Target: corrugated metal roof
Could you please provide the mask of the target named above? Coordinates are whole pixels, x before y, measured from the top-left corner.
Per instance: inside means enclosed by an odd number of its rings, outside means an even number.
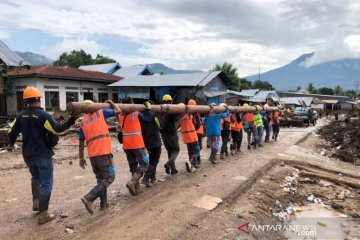
[[[129,77],[115,83],[108,85],[115,87],[152,87],[175,86],[204,86],[208,84],[212,80],[222,73],[221,71],[216,71],[214,72],[197,73],[183,74],[179,74],[157,75],[140,75]],[[226,76],[221,74],[223,81],[227,82]]]
[[[241,96],[255,96],[258,91],[259,93],[259,89],[247,89],[243,90],[239,93],[243,95]]]
[[[36,76],[60,78],[65,79],[76,79],[80,80],[97,81],[112,82],[117,81],[123,79],[120,77],[96,71],[86,71],[81,69],[69,67],[59,66],[41,65],[43,66],[38,66],[28,69],[14,70],[9,72],[9,77],[19,78],[20,77]]]
[[[231,90],[227,90],[228,95],[229,94],[231,94],[241,97],[250,97],[254,95],[248,93],[235,91]]]
[[[121,68],[121,65],[118,63],[106,63],[108,64],[103,64],[87,65],[83,65],[78,68],[84,70],[89,71],[96,71],[105,73],[109,74],[113,74],[117,69]]]
[[[112,74],[125,78],[131,77],[139,75],[143,75],[141,74],[146,70],[147,70],[152,74],[154,73],[149,69],[147,65],[132,65],[134,66],[123,67]]]
[[[17,54],[7,47],[7,45],[0,40],[0,59],[8,66],[20,66],[29,65],[31,64],[27,62]]]
[[[310,106],[312,104],[314,97],[287,97],[283,98],[280,98],[280,101],[286,105],[302,105],[301,102],[304,101],[306,105],[306,106]]]

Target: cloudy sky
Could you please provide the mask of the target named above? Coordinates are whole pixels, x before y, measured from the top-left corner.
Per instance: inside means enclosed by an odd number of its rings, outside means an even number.
[[[12,50],[36,52],[55,59],[63,52],[81,48],[93,55],[99,53],[116,59],[123,65],[160,62],[177,69],[197,69],[206,70],[225,61],[235,64],[241,76],[256,74],[260,64],[262,72],[284,65],[293,60],[303,53],[316,52],[313,58],[308,61],[309,66],[325,61],[360,56],[360,0],[293,0],[289,1],[281,0],[220,0],[127,0],[104,0],[100,1],[88,0],[0,0],[0,37]]]

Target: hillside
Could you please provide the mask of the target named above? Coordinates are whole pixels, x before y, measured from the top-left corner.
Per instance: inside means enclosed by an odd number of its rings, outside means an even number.
[[[153,64],[148,64],[149,68],[156,74],[156,73],[171,74],[179,74],[196,73],[201,72],[203,71],[197,70],[176,70],[172,68],[168,67],[163,64],[159,63],[151,63]]]
[[[31,63],[32,66],[37,66],[46,64],[48,65],[52,65],[53,62],[54,61],[42,55],[30,52],[22,52],[14,51],[19,55],[25,60],[30,63]]]
[[[341,86],[345,89],[353,89],[355,82],[360,79],[360,59],[345,59],[326,62],[308,67],[304,66],[307,59],[313,56],[314,53],[304,54],[290,63],[284,66],[261,74],[261,80],[268,81],[278,90],[296,89],[297,86],[301,86],[305,90],[309,83],[313,83],[316,88],[325,87],[333,88],[337,85]],[[245,78],[252,81],[258,80],[258,75],[254,75]]]

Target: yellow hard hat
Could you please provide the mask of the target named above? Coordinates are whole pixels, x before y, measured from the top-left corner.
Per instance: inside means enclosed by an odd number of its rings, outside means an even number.
[[[35,98],[40,98],[42,97],[41,93],[37,88],[33,87],[26,87],[23,93],[23,99],[26,100],[24,99]]]
[[[246,103],[244,104],[243,105],[244,108],[246,108],[250,106]]]
[[[172,101],[172,99],[171,95],[170,95],[166,94],[168,95],[164,95],[162,99],[162,101]]]
[[[83,103],[88,104],[92,104],[94,102],[91,100],[84,100]]]

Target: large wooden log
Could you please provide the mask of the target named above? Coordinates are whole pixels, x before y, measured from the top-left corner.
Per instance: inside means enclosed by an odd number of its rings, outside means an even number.
[[[205,114],[210,112],[215,113],[221,113],[226,111],[226,108],[222,105],[211,107],[207,105],[200,105],[192,106],[181,104],[164,104],[160,105],[152,105],[152,112],[165,112],[170,114],[193,113],[198,113]],[[111,108],[111,105],[108,103],[95,103],[89,104],[77,102],[72,102],[67,104],[67,111],[71,112],[76,111],[82,113],[91,113],[103,108]],[[270,112],[275,111],[279,108],[275,107],[263,107],[257,108],[253,106],[247,107],[246,108],[238,106],[228,106],[230,112],[253,112],[257,110],[261,111],[264,110]],[[115,104],[124,112],[145,111],[146,109],[145,105],[141,104]]]

